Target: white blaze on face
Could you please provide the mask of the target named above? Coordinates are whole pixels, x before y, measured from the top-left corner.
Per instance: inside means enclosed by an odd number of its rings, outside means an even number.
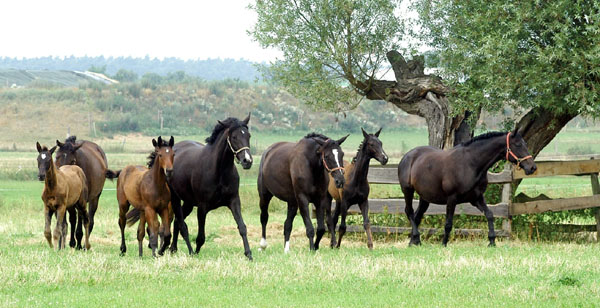
[[[166,153],[169,153],[171,151],[168,149],[166,149]]]
[[[333,149],[332,152],[334,156],[337,166],[338,167],[340,167],[340,163],[338,157],[338,153],[339,153],[337,149]]]
[[[247,161],[252,162],[252,159],[249,153],[249,150],[245,150],[244,152],[245,158]]]
[[[46,154],[41,154],[41,158],[44,159],[46,158]]]
[[[285,243],[284,252],[287,253],[288,253],[290,249],[289,248],[289,241],[286,241]]]

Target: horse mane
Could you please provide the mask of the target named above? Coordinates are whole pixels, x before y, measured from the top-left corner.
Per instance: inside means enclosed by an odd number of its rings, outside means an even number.
[[[157,154],[156,150],[152,152],[151,152],[147,158],[148,159],[147,166],[148,168],[152,168],[152,167],[154,164]],[[161,138],[162,144],[160,144],[161,148],[163,146],[168,146],[169,144],[167,140]]]
[[[353,157],[351,161],[351,164],[354,164],[356,161],[359,155],[362,151],[365,144],[366,139],[363,139],[363,140],[360,144],[358,148],[356,156]]]
[[[226,119],[217,123],[214,128],[212,132],[210,137],[206,138],[205,140],[207,144],[214,144],[216,141],[218,137],[225,129],[230,128],[234,129],[239,127],[243,127],[248,128],[247,125],[238,119],[233,117],[230,117]]]
[[[330,138],[322,134],[316,133],[317,132],[312,132],[308,134],[303,138],[307,139],[312,138],[317,138],[325,140],[331,139]]]
[[[475,142],[485,140],[503,135],[504,135],[508,134],[505,132],[491,131],[493,132],[488,132],[474,137],[470,140],[464,142],[459,145],[465,146],[468,146]]]
[[[69,137],[65,139],[64,145],[60,148],[64,151],[72,152],[74,151],[74,147],[76,144],[77,138],[74,134],[73,136],[69,136]]]

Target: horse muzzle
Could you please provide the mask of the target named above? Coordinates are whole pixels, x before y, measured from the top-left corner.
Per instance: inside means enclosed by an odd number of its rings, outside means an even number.
[[[526,175],[530,175],[534,173],[535,173],[536,169],[537,171],[537,166],[535,164],[531,164],[533,165],[527,168],[523,168]]]
[[[40,181],[44,181],[45,179],[45,175],[43,174],[38,174],[38,180]]]
[[[382,155],[376,159],[380,162],[381,165],[386,165],[388,162],[388,156],[384,153],[382,153]]]
[[[244,152],[243,150],[243,156],[240,158],[239,159],[240,164],[242,165],[243,169],[250,169],[252,166],[253,161],[252,157],[246,149]],[[240,154],[242,154],[241,152]]]
[[[173,169],[171,168],[167,168],[169,169],[165,169],[165,176],[168,178],[166,179],[170,179],[173,173]]]

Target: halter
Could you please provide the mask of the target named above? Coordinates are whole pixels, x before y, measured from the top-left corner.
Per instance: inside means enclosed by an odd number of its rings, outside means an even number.
[[[230,140],[229,135],[227,138],[227,142],[229,146],[229,147],[234,154],[235,157],[237,162],[239,163],[241,161],[237,158],[237,154],[242,151],[244,150],[248,150],[249,152],[250,148],[248,147],[243,147],[237,150],[237,151],[233,148],[231,143]]]
[[[326,162],[324,158],[324,152],[322,152],[322,161],[326,169],[330,174],[338,170],[342,170],[342,174],[345,169],[346,168],[339,166],[341,167],[336,167],[332,169],[331,169],[328,167]]]
[[[528,159],[533,158],[532,154],[521,158],[518,158],[510,148],[509,141],[509,139],[511,132],[509,132],[507,133],[506,142],[506,160],[510,162],[509,159],[509,153],[516,161],[517,170],[522,169],[521,165],[520,167],[521,162]]]

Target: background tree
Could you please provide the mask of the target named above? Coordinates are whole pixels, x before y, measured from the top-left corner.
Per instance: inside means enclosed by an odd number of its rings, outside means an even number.
[[[447,97],[449,90],[438,77],[424,74],[423,57],[417,57],[407,62],[397,50],[399,40],[403,37],[405,26],[399,15],[399,0],[259,0],[251,7],[258,15],[258,21],[250,33],[263,47],[273,47],[283,51],[283,58],[271,64],[267,69],[269,75],[294,95],[313,105],[337,111],[355,107],[362,97],[374,100],[384,100],[397,106],[408,113],[424,117],[428,125],[430,145],[441,147],[453,146],[455,142],[455,133],[465,117],[464,112],[451,110]],[[389,69],[386,60],[391,64],[396,80],[392,81],[377,79],[383,71]]]
[[[600,3],[596,1],[575,1],[569,0],[547,1],[519,1],[489,0],[483,1],[417,0],[415,7],[419,13],[420,31],[419,39],[433,47],[439,58],[440,69],[445,80],[454,90],[453,103],[458,108],[474,110],[481,108],[496,113],[507,106],[523,112],[517,126],[527,142],[531,153],[536,156],[569,121],[579,114],[598,117],[600,105],[598,97],[600,64]]]
[[[134,72],[129,70],[123,69],[119,69],[115,75],[112,78],[121,82],[134,82],[138,79],[138,75]]]

